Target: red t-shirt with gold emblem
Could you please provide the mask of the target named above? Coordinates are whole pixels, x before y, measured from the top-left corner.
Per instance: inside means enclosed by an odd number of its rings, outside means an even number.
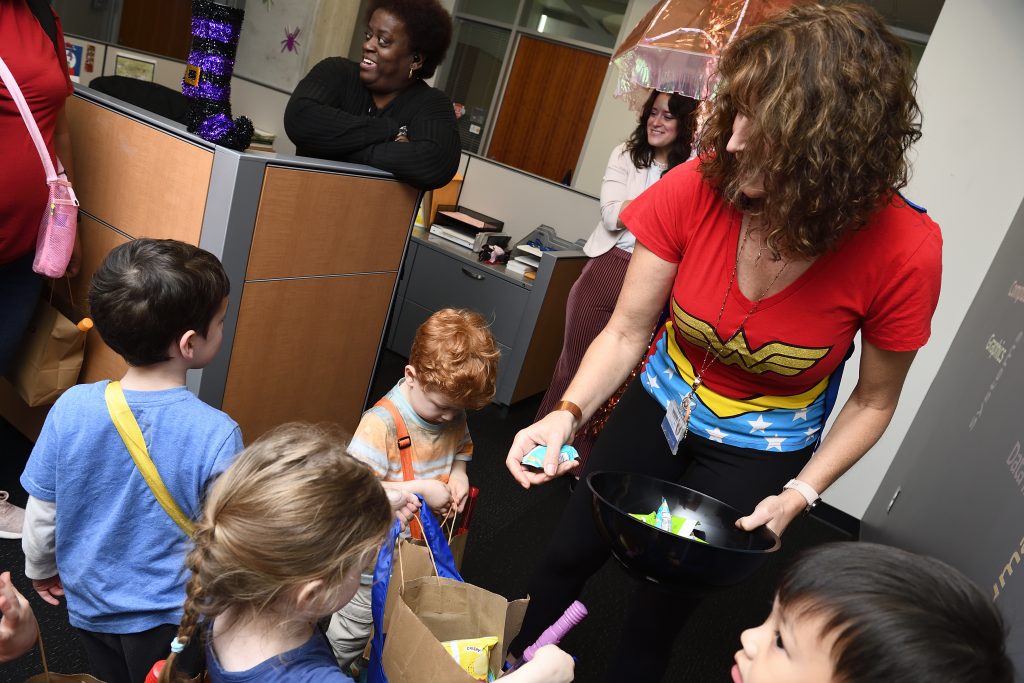
[[[798,450],[794,430],[812,437],[823,424],[822,398],[832,373],[840,366],[858,330],[869,344],[891,351],[915,351],[927,341],[941,281],[941,236],[938,225],[922,210],[896,195],[874,214],[866,227],[848,235],[838,249],[822,255],[794,283],[764,299],[740,327],[753,305],[734,282],[727,292],[741,235],[741,213],[704,180],[696,159],[678,166],[629,205],[620,218],[646,249],[679,267],[671,292],[669,321],[656,337],[643,381],[649,392],[663,404],[686,395],[705,358],[719,357],[706,369],[697,395],[701,402],[690,423],[718,440],[722,434],[732,435],[734,445],[763,449],[773,429],[781,430],[767,447],[778,450]],[[725,302],[720,323],[714,326]]]

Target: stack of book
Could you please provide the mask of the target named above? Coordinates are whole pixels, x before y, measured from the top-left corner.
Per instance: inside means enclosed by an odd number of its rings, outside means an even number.
[[[533,279],[541,261],[542,251],[536,247],[526,244],[520,244],[515,247],[509,261],[506,265],[506,271],[519,274],[529,279]]]

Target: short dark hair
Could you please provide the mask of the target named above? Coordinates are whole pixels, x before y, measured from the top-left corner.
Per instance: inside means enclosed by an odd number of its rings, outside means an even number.
[[[92,278],[89,293],[90,312],[101,339],[133,366],[144,366],[168,360],[167,348],[190,329],[205,337],[214,318],[230,288],[228,278],[219,260],[212,254],[196,246],[175,240],[136,239],[113,248]]]
[[[690,158],[696,127],[696,112],[699,104],[698,100],[675,93],[664,93],[669,95],[669,110],[677,121],[677,136],[669,151],[667,171]],[[658,95],[663,93],[653,90],[645,103],[638,120],[638,124],[627,141],[626,148],[635,167],[641,169],[649,167],[653,163],[655,150],[649,143],[647,137],[647,123]]]
[[[421,68],[415,73],[421,78],[429,78],[434,75],[437,67],[444,58],[450,43],[452,34],[452,23],[451,16],[437,0],[372,0],[366,14],[367,23],[377,10],[386,11],[402,22],[409,41],[410,52],[419,54],[421,61]]]
[[[826,635],[836,635],[832,653],[835,680],[844,683],[876,683],[884,681],[927,681],[931,683],[1014,683],[1013,666],[1005,650],[1006,630],[997,608],[965,575],[939,560],[879,544],[850,542],[826,544],[807,551],[783,573],[777,595],[780,609],[788,618],[803,615],[823,617]]]

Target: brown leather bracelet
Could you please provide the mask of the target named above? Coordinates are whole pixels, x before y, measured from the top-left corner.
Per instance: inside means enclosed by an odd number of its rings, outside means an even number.
[[[581,408],[575,403],[565,400],[560,400],[552,408],[551,412],[562,410],[569,412],[575,417],[578,426],[582,421],[582,417],[583,417]]]

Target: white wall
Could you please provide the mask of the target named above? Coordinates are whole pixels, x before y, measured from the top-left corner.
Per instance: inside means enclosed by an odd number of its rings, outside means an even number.
[[[513,241],[517,241],[542,224],[554,227],[559,237],[571,241],[587,238],[597,224],[599,213],[598,200],[549,181],[480,157],[469,157],[459,198],[459,204],[505,222],[503,231],[511,235]]]
[[[862,461],[827,492],[825,501],[861,519],[894,457],[1013,218],[1024,197],[1024,139],[1019,132],[1024,93],[1019,86],[1024,69],[1024,45],[1019,38],[1024,22],[1024,4],[1017,0],[946,0],[918,70],[918,99],[923,112],[923,137],[917,145],[913,179],[904,194],[925,207],[942,228],[944,243],[942,292],[930,342],[920,351],[910,373],[895,418],[880,442]],[[849,371],[839,401],[847,397],[857,373]]]
[[[325,28],[322,23],[317,22],[320,0],[305,0],[302,2],[248,3],[236,55],[235,74],[279,88],[291,91],[312,65],[306,63],[317,40],[317,32]],[[299,31],[295,50],[282,49],[286,29],[292,32]]]
[[[601,181],[612,149],[627,138],[637,124],[638,113],[630,110],[623,100],[614,97],[617,69],[609,64],[575,173],[573,186],[578,190],[597,196],[600,192]],[[616,47],[626,38],[640,20],[660,0],[632,0],[629,5],[616,41]]]

